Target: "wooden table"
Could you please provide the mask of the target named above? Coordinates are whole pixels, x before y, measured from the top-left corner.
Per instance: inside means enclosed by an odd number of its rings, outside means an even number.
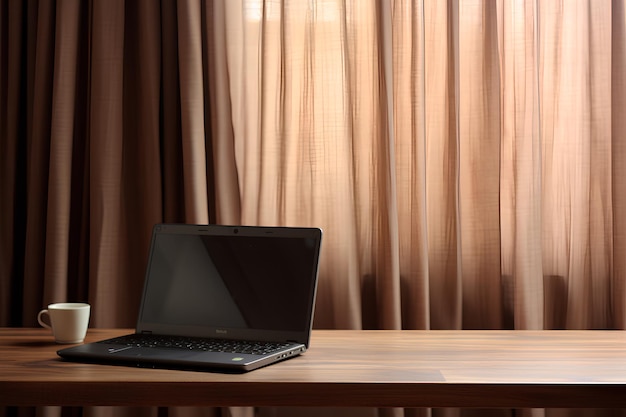
[[[55,353],[59,346],[53,343],[51,335],[45,329],[20,329],[0,328],[0,406],[50,405],[223,406],[346,406],[369,407],[485,407],[512,408],[559,407],[626,407],[626,331],[315,331],[310,350],[302,356],[248,373],[239,375],[82,364],[62,361]],[[93,341],[129,332],[129,330],[90,330],[86,341]]]

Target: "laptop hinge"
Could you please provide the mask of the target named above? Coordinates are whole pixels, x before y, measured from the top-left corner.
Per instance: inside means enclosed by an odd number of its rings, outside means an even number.
[[[152,331],[146,330],[142,330],[141,334],[145,334],[149,335],[152,334]]]

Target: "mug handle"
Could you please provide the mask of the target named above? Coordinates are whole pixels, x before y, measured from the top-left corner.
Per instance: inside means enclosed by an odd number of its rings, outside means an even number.
[[[42,309],[38,314],[37,318],[38,322],[41,326],[45,328],[52,329],[51,325],[49,325],[42,320],[44,314],[49,316],[49,311],[46,309]]]

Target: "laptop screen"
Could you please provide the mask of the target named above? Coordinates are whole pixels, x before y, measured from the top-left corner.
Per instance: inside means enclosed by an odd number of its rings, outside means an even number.
[[[158,329],[185,328],[184,334],[190,329],[200,329],[202,334],[208,336],[225,335],[239,329],[243,335],[249,330],[298,333],[310,331],[316,284],[321,231],[311,228],[271,228],[220,226],[158,225],[153,239],[138,327],[154,326]]]

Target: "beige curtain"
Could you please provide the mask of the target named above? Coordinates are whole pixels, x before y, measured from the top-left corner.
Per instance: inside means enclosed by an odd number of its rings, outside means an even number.
[[[93,305],[93,327],[133,327],[151,226],[159,222],[321,226],[325,230],[315,324],[316,328],[429,329],[622,329],[626,328],[626,149],[626,8],[621,0],[480,1],[476,0],[243,0],[183,1],[65,0],[57,2],[0,0],[0,326],[34,326],[36,312],[48,302],[88,300]],[[170,409],[169,415],[320,415],[441,415],[472,414],[455,410],[412,410]],[[525,410],[517,413],[539,415],[603,415],[601,411]],[[95,409],[86,414],[157,414],[157,410]],[[621,410],[607,410],[605,415],[620,415]]]
[[[623,169],[624,59],[626,44],[623,2],[597,1],[449,1],[331,1],[297,2],[268,0],[264,2],[215,2],[213,31],[216,47],[213,86],[226,90],[217,96],[212,122],[215,144],[235,157],[218,160],[217,187],[218,219],[254,224],[309,224],[322,226],[326,231],[317,326],[347,328],[624,328],[625,316],[622,213],[625,184],[619,171]],[[239,195],[241,217],[233,217],[232,194]],[[234,169],[239,182],[231,181]]]

